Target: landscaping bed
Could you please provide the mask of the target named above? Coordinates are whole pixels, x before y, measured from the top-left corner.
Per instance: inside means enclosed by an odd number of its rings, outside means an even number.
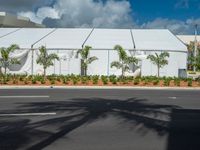
[[[136,77],[138,78],[130,77],[118,77],[114,75],[108,76],[97,76],[99,75],[91,76],[85,76],[75,75],[71,74],[73,75],[65,75],[67,76],[62,75],[58,76],[59,75],[51,75],[46,77],[38,75],[33,75],[35,76],[29,75],[30,76],[24,75],[12,75],[0,76],[0,86],[9,85],[16,85],[23,86],[21,85],[40,86],[52,86],[50,85],[57,86],[140,86],[153,87],[151,86],[158,87],[200,87],[200,79],[192,80],[194,79],[188,78],[179,78],[165,77],[159,78],[154,76],[142,77]]]

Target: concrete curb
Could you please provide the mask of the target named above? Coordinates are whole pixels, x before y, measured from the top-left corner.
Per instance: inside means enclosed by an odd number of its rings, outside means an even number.
[[[0,86],[0,89],[127,89],[131,90],[133,89],[138,90],[136,89],[141,90],[200,90],[200,87],[150,87],[134,86],[135,87],[131,86]]]

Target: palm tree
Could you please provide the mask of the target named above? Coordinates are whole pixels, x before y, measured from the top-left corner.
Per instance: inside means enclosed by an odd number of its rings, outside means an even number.
[[[167,52],[162,52],[161,54],[155,53],[155,55],[148,55],[147,59],[151,59],[150,60],[153,64],[157,66],[157,74],[159,78],[160,75],[160,68],[162,68],[166,65],[168,64],[168,60],[165,58],[169,57],[169,53]]]
[[[43,66],[44,76],[45,79],[46,75],[46,69],[49,67],[54,65],[53,62],[53,60],[59,60],[59,59],[58,55],[54,53],[50,54],[47,53],[47,50],[45,46],[42,46],[39,48],[40,54],[37,59],[36,61],[38,65],[39,64]]]
[[[79,49],[77,52],[76,57],[77,59],[80,54],[81,58],[81,66],[83,69],[83,75],[86,76],[87,74],[88,65],[92,63],[94,61],[99,59],[95,56],[89,57],[90,51],[90,50],[93,48],[89,46],[85,46],[83,49]]]
[[[0,48],[0,55],[1,53],[0,58],[0,74],[1,72],[2,74],[1,69],[3,66],[5,70],[4,72],[5,76],[7,73],[7,68],[11,65],[16,64],[20,64],[20,61],[19,60],[15,58],[11,58],[10,55],[10,53],[14,52],[16,49],[19,49],[19,46],[15,44],[13,44],[7,48]]]
[[[198,72],[200,69],[200,55],[199,53],[196,57],[192,56],[189,57],[188,60],[191,66],[194,67],[195,66]]]
[[[194,42],[190,42],[190,43],[191,44],[187,45],[189,53],[188,62],[188,68],[190,69],[195,66],[197,70],[200,70],[200,45],[197,46],[197,54],[196,58],[194,55],[194,51],[195,43]]]
[[[134,57],[131,56],[131,57],[127,55],[126,51],[119,45],[116,45],[114,48],[114,50],[117,50],[119,58],[119,61],[113,61],[111,64],[111,68],[114,67],[118,68],[116,69],[121,69],[122,74],[120,75],[123,77],[124,77],[124,73],[130,70],[130,66],[129,66],[132,62],[132,64],[136,64],[138,63],[138,59]]]

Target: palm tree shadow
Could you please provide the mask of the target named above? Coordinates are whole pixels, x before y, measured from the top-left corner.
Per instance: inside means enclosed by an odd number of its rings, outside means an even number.
[[[15,111],[19,113],[20,112],[33,112],[31,111],[44,112],[46,111],[51,112],[56,112],[62,114],[62,116],[57,117],[35,122],[33,123],[29,123],[25,126],[30,130],[35,130],[39,128],[58,127],[54,130],[57,131],[45,137],[34,145],[30,145],[28,149],[32,150],[37,149],[42,149],[47,146],[51,144],[60,138],[61,138],[70,132],[85,124],[90,124],[88,123],[94,122],[100,119],[106,119],[110,114],[118,118],[123,119],[123,123],[127,123],[133,128],[137,128],[139,133],[143,133],[143,130],[153,131],[161,136],[166,134],[169,130],[169,118],[171,110],[174,109],[179,108],[178,106],[170,105],[164,105],[149,103],[148,100],[142,99],[133,98],[124,100],[111,99],[93,98],[87,98],[83,99],[79,98],[80,99],[73,99],[65,101],[46,102],[28,103],[24,103]],[[29,144],[29,142],[26,143]]]

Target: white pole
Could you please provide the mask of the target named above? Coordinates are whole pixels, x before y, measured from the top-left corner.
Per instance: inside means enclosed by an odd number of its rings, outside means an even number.
[[[108,62],[107,67],[107,76],[111,75],[110,74],[110,68],[109,70],[110,66],[110,51],[109,49],[107,54],[108,56],[108,60],[107,64]]]
[[[194,48],[194,56],[196,60],[197,54],[197,23],[195,26],[195,35]],[[194,72],[196,72],[196,66],[194,66]]]
[[[32,52],[31,56],[32,54],[31,59],[31,73],[33,76],[34,72],[34,69],[33,71],[34,67],[34,53],[33,46],[31,46],[31,54]]]

